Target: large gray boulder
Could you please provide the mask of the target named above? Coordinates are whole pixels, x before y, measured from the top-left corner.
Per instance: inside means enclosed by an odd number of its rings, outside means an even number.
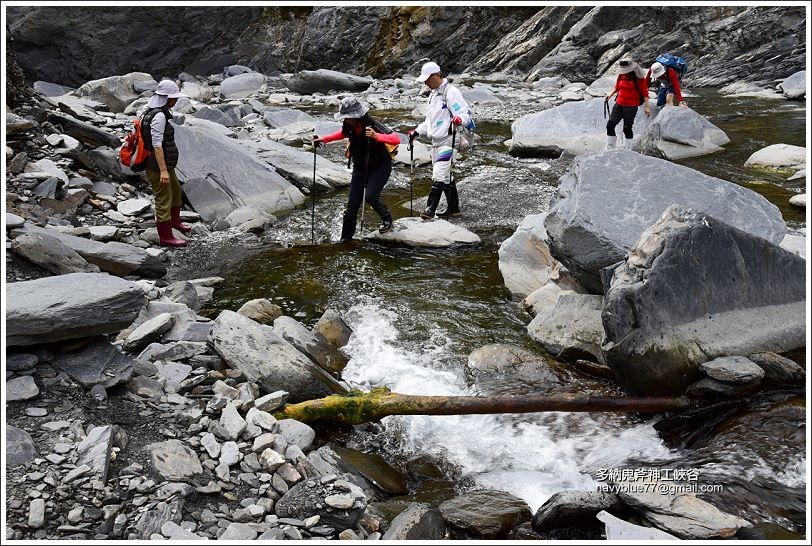
[[[281,316],[274,320],[274,331],[304,354],[309,357],[326,370],[332,372],[341,372],[349,361],[348,357],[335,348],[318,332],[309,330],[305,325],[288,316]]]
[[[795,72],[778,85],[783,93],[788,99],[796,100],[802,100],[804,96],[805,98],[807,85],[806,76],[806,70],[800,70],[802,71]]]
[[[57,238],[44,233],[38,234],[25,234],[14,239],[11,243],[11,249],[16,253],[50,272],[58,275],[79,272],[100,272],[98,266],[89,263],[72,249],[68,247]]]
[[[109,275],[97,273],[74,273],[65,275],[7,284],[6,289],[6,341],[8,346],[36,344],[117,332],[128,326],[135,318],[144,305],[144,290],[137,284]]]
[[[740,528],[752,526],[749,522],[725,512],[691,494],[668,494],[656,492],[640,492],[633,488],[619,488],[618,495],[624,503],[643,515],[645,519],[659,529],[683,539],[695,540],[733,537]]]
[[[748,166],[757,166],[781,170],[800,170],[806,168],[806,148],[804,147],[780,143],[767,146],[758,150],[750,155],[743,165]]]
[[[94,341],[84,348],[76,352],[61,354],[56,357],[53,364],[56,368],[65,372],[75,381],[87,389],[99,384],[107,388],[129,381],[133,374],[136,364],[135,360],[130,356],[123,353],[114,345],[105,339],[101,338]]]
[[[12,230],[11,237],[15,238],[24,235],[38,236],[43,235],[54,238],[77,253],[86,261],[97,266],[100,270],[120,276],[134,275],[151,278],[160,278],[166,274],[166,265],[158,258],[147,253],[142,249],[121,242],[102,242],[61,233],[55,230],[42,228],[26,222],[22,227]]]
[[[544,224],[547,213],[525,216],[511,237],[502,242],[498,251],[499,260],[498,265],[506,286],[510,292],[521,297],[526,297],[552,280],[570,289],[578,290],[577,283],[562,264],[551,255],[547,242],[547,234]]]
[[[437,509],[425,504],[413,503],[391,521],[388,531],[382,536],[383,541],[396,540],[443,540],[446,535],[446,530],[442,515]]]
[[[242,371],[249,380],[257,382],[267,393],[282,390],[289,392],[291,401],[299,401],[321,397],[330,394],[313,368],[319,368],[293,346],[274,332],[273,328],[259,324],[240,314],[230,311],[223,311],[218,316],[209,334],[208,342],[215,352],[223,358],[228,366]]]
[[[254,149],[259,156],[275,168],[277,172],[294,183],[298,187],[308,194],[311,192],[313,181],[313,153],[264,138],[258,142],[252,142],[245,144]],[[351,175],[344,167],[323,157],[319,152],[316,158],[316,190],[317,194],[333,188],[346,187],[350,185]]]
[[[184,192],[195,210],[204,221],[210,222],[224,217],[234,209],[248,205],[271,214],[293,208],[305,202],[300,192],[266,163],[258,158],[237,140],[228,137],[215,124],[201,120],[187,120],[187,124],[176,126],[175,134],[180,156],[177,170],[180,177],[185,181]]]
[[[548,531],[552,529],[571,527],[581,527],[593,525],[595,516],[603,510],[622,511],[623,505],[616,494],[606,491],[591,491],[569,490],[555,493],[539,507],[534,516],[532,522],[533,529],[537,531]]]
[[[220,85],[220,93],[224,99],[237,99],[247,97],[257,92],[265,82],[265,77],[262,73],[254,72],[248,72],[229,77],[223,80]]]
[[[667,161],[616,148],[601,154],[577,157],[568,172],[562,176],[545,221],[551,253],[589,290],[595,293],[603,292],[598,272],[603,268],[623,260],[629,248],[636,243],[641,233],[657,220],[668,206],[677,204],[703,211],[732,226],[777,244],[781,241],[787,229],[779,210],[760,195],[746,188]]]
[[[391,230],[382,234],[376,230],[364,236],[370,240],[385,243],[415,247],[441,248],[456,245],[472,245],[481,243],[479,236],[459,225],[440,219],[426,221],[416,217],[407,217],[395,220]]]
[[[6,451],[6,467],[12,467],[31,464],[38,454],[36,447],[30,436],[26,431],[11,425],[5,425]]]
[[[511,124],[512,140],[509,151],[511,155],[522,157],[550,156],[558,157],[562,151],[578,154],[603,150],[606,144],[606,121],[604,117],[604,101],[601,97],[589,100],[564,103],[557,107],[522,116]],[[645,132],[652,120],[644,115],[643,106],[640,106],[633,127],[636,140]]]
[[[524,522],[529,522],[532,516],[529,507],[522,499],[503,491],[482,489],[468,492],[448,500],[439,505],[443,518],[450,527],[470,534],[477,538],[492,539],[505,538],[508,532],[515,526]]]
[[[659,112],[640,138],[638,149],[645,154],[672,160],[703,155],[720,151],[722,146],[731,141],[723,131],[692,109],[675,106],[665,106]]]
[[[635,394],[678,394],[699,377],[699,365],[716,357],[764,352],[784,352],[805,346],[806,319],[805,260],[769,241],[734,228],[703,212],[670,206],[657,222],[644,232],[629,253],[628,259],[615,270],[607,290],[603,318],[607,342],[604,348],[607,362],[626,391]]]
[[[87,82],[76,90],[76,95],[89,97],[106,105],[112,113],[120,113],[146,89],[153,85],[157,88],[157,82],[147,73],[134,72],[119,76],[112,76]],[[140,90],[135,90],[136,85]]]
[[[340,91],[359,92],[364,91],[372,84],[373,79],[369,77],[362,77],[336,71],[324,69],[319,69],[314,71],[302,70],[288,79],[286,86],[293,92],[301,94],[326,93],[330,91]]]
[[[587,294],[564,294],[559,296],[555,304],[541,310],[527,326],[528,334],[555,357],[566,351],[579,353],[581,358],[596,362],[603,363],[601,346],[604,334],[601,319],[604,300],[603,296]]]

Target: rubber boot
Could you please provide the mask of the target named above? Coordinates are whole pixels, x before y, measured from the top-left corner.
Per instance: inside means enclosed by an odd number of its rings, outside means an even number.
[[[393,222],[393,220],[390,212],[386,205],[380,200],[376,204],[372,206],[375,211],[381,219],[381,223],[378,229],[379,233],[385,233],[391,230]]]
[[[342,231],[339,243],[345,243],[352,240],[356,230],[357,217],[357,213],[349,213],[346,209],[343,215]]]
[[[606,148],[604,149],[608,150],[616,147],[617,137],[618,136],[611,136],[607,135],[606,142]]]
[[[180,221],[180,215],[181,207],[171,207],[171,217],[172,227],[185,234],[191,233],[193,227]]]
[[[459,206],[459,198],[456,183],[444,184],[444,192],[446,196],[447,205],[447,209],[437,214],[438,217],[447,219],[450,218],[458,218],[462,216]]]
[[[187,241],[182,239],[175,238],[172,232],[172,225],[171,221],[157,221],[156,225],[159,237],[159,242],[160,246],[183,247],[187,246]]]
[[[443,192],[443,183],[435,181],[431,187],[427,202],[427,206],[425,210],[421,215],[421,218],[426,219],[431,219],[435,217],[435,212]]]
[[[633,139],[626,138],[624,142],[625,146],[625,149],[630,150],[634,150],[634,143]]]

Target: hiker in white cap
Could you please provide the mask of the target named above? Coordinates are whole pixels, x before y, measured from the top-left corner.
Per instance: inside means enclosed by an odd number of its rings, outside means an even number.
[[[659,84],[657,106],[672,105],[675,98],[679,107],[687,107],[682,95],[679,77],[678,73],[674,68],[668,67],[659,62],[654,62],[646,75],[647,88],[652,80],[656,80]]]
[[[147,104],[148,108],[142,119],[141,130],[145,146],[153,151],[147,161],[145,171],[155,196],[156,225],[161,246],[185,247],[187,240],[176,238],[173,233],[173,228],[183,233],[191,233],[192,227],[180,221],[180,212],[182,204],[181,188],[175,170],[179,156],[174,137],[174,127],[167,121],[173,117],[170,110],[183,95],[175,82],[165,79],[159,83],[155,92]]]
[[[645,117],[649,117],[651,113],[649,105],[648,90],[645,79],[646,71],[633,61],[625,59],[619,62],[619,72],[614,89],[604,98],[607,103],[613,96],[617,96],[606,126],[607,133],[606,150],[615,147],[617,139],[615,130],[618,123],[623,119],[623,130],[625,138],[625,147],[631,150],[633,146],[633,126],[639,105],[644,104]]]
[[[432,144],[432,183],[425,211],[420,216],[425,219],[434,218],[436,208],[444,191],[447,202],[447,209],[436,216],[449,218],[461,216],[458,193],[455,181],[450,177],[450,169],[453,158],[452,141],[452,125],[468,124],[470,120],[469,107],[458,88],[443,78],[438,64],[434,62],[427,62],[422,67],[417,80],[427,85],[431,90],[428,99],[428,105],[425,120],[408,134],[411,141],[418,135],[430,137]]]

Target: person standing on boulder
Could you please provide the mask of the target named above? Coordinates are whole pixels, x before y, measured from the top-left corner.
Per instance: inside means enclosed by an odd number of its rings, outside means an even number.
[[[653,63],[646,76],[646,88],[648,88],[652,80],[656,80],[659,84],[657,102],[657,106],[661,107],[665,105],[672,105],[675,97],[680,107],[688,107],[683,98],[678,73],[674,68],[668,67],[659,62]]]
[[[353,162],[350,190],[347,205],[344,211],[340,243],[350,241],[355,234],[357,214],[365,195],[365,200],[380,217],[381,223],[378,229],[380,233],[388,232],[392,226],[392,214],[380,198],[381,193],[390,176],[392,168],[392,159],[386,145],[395,146],[400,143],[398,135],[379,121],[368,114],[369,108],[361,103],[353,95],[342,99],[338,113],[334,116],[336,120],[343,121],[342,128],[337,132],[323,136],[313,135],[314,146],[339,140],[348,139],[349,145],[347,153]]]
[[[615,147],[617,139],[615,130],[618,123],[623,119],[623,130],[625,138],[625,148],[632,149],[633,143],[633,126],[639,105],[643,102],[645,115],[649,117],[651,113],[649,105],[648,88],[646,87],[645,72],[638,64],[630,60],[622,60],[618,63],[620,68],[614,88],[604,99],[607,103],[613,96],[617,96],[606,126],[607,133],[606,150]]]
[[[423,65],[417,80],[427,85],[431,90],[427,103],[427,113],[424,121],[413,130],[408,132],[410,143],[419,135],[430,137],[432,144],[432,184],[428,197],[426,209],[420,216],[425,219],[435,218],[435,211],[441,196],[445,192],[448,209],[436,215],[442,218],[459,217],[461,214],[456,183],[451,176],[451,164],[453,160],[452,137],[453,125],[470,124],[469,107],[458,88],[443,78],[438,63],[428,62]]]
[[[159,236],[160,246],[185,247],[188,241],[174,237],[173,228],[185,233],[191,232],[192,227],[180,221],[180,212],[182,204],[181,188],[175,170],[179,156],[178,149],[174,140],[174,127],[167,121],[172,118],[171,109],[182,95],[176,83],[167,79],[161,81],[147,105],[147,111],[142,119],[141,132],[145,147],[152,150],[146,164],[145,171],[155,197],[156,224]]]

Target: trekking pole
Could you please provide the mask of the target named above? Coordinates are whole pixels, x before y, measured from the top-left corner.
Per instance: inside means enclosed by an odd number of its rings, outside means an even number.
[[[413,184],[414,152],[413,139],[409,138],[410,162],[410,217],[414,216],[413,215]]]
[[[609,113],[609,107],[608,100],[605,100],[604,103],[604,117],[606,120]]]
[[[313,163],[313,179],[311,191],[311,244],[315,244],[314,235],[314,223],[315,201],[316,179],[316,174],[317,152],[318,142],[313,142],[313,154],[314,158]]]

